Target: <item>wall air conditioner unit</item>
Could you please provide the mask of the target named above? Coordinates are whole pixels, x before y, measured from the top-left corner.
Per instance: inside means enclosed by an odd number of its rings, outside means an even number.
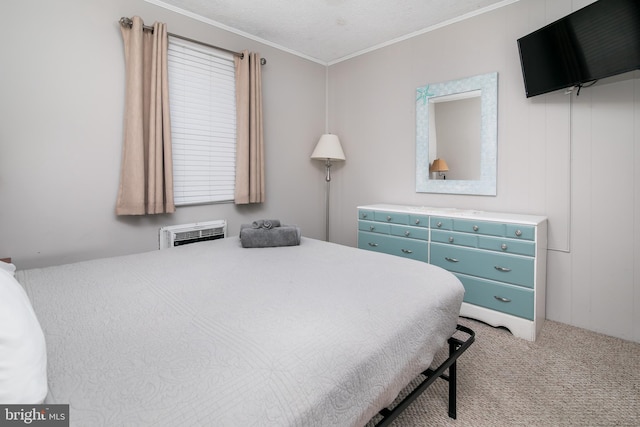
[[[217,220],[213,221],[169,226],[162,227],[159,231],[159,249],[165,249],[186,244],[203,241],[225,238],[227,233],[227,227],[226,220]]]

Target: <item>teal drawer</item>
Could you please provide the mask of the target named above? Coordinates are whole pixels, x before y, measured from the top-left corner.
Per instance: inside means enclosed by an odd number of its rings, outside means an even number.
[[[367,220],[374,220],[374,211],[368,210],[359,210],[358,214],[358,218],[360,219]]]
[[[535,226],[530,226],[518,224],[506,224],[506,237],[515,238],[525,240],[535,240]]]
[[[374,211],[374,218],[376,221],[392,223],[401,224],[405,225],[409,224],[409,214],[399,213],[394,212]]]
[[[391,225],[391,230],[390,234],[402,237],[417,239],[425,240],[425,241],[429,239],[429,229],[426,228],[412,227],[400,225]]]
[[[534,291],[530,289],[509,285],[499,283],[460,274],[456,274],[462,283],[465,289],[464,301],[468,303],[531,320],[534,318]]]
[[[411,239],[359,231],[358,234],[358,248],[395,255],[420,261],[427,262],[428,255],[428,242],[420,240]]]
[[[362,231],[366,231],[385,234],[389,234],[391,225],[373,221],[369,221],[359,220],[358,223],[358,229]]]
[[[379,252],[385,252],[384,238],[386,236],[364,231],[358,231],[358,248],[363,249]]]
[[[529,256],[535,256],[535,243],[530,241],[522,241],[502,238],[498,238],[482,236],[477,236],[479,240],[479,248],[486,249],[506,253],[510,253]]]
[[[416,215],[413,214],[409,215],[409,225],[410,225],[429,228],[429,217],[425,215]]]
[[[450,231],[436,230],[432,230],[431,236],[431,240],[434,242],[444,243],[458,245],[472,247],[478,247],[478,236],[473,235],[464,233],[458,233]]]
[[[435,217],[431,217],[430,220],[430,227],[433,229],[453,230],[453,219],[449,218]]]
[[[459,219],[453,219],[453,230],[463,232],[497,236],[504,236],[506,231],[506,227],[504,223],[499,223],[483,221],[479,221]]]
[[[533,258],[474,249],[438,243],[431,243],[431,263],[451,271],[523,286],[533,288],[534,282],[534,262]]]

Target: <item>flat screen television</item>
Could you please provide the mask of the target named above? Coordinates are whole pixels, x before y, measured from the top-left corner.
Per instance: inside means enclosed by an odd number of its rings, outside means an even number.
[[[576,86],[580,87],[587,83],[640,68],[640,0],[599,0],[517,40],[527,98],[557,90]]]

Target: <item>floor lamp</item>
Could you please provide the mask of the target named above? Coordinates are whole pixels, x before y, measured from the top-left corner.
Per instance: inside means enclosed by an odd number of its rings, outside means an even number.
[[[346,159],[338,137],[337,135],[331,134],[323,134],[320,138],[311,156],[311,159],[320,160],[324,160],[326,168],[326,198],[325,202],[326,208],[326,214],[325,218],[326,222],[325,226],[326,230],[326,241],[329,241],[329,221],[330,199],[330,186],[331,176],[330,172],[332,164],[332,161],[343,161]]]

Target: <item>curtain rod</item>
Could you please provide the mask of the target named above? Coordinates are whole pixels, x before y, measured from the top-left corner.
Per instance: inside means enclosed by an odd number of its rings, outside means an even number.
[[[173,33],[167,32],[168,36],[170,36],[198,44],[223,51],[239,57],[244,59],[244,54],[241,52],[237,52],[217,46],[209,44],[196,40],[179,35]],[[125,17],[120,17],[119,23],[123,26],[131,28],[133,23],[132,19]],[[153,32],[153,26],[143,25],[143,30],[147,30]],[[260,61],[261,65],[265,65],[267,61],[264,57]]]

